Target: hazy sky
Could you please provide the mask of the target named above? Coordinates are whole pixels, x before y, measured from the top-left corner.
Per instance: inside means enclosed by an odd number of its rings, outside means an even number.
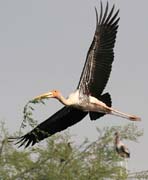
[[[99,0],[79,0],[75,1],[69,0],[41,0],[0,0],[0,93],[1,106],[0,111],[0,119],[6,121],[6,125],[11,133],[18,130],[22,121],[22,111],[25,103],[33,97],[41,93],[54,89],[60,89],[62,93],[66,96],[76,88],[85,59],[87,51],[92,40],[95,29],[95,15],[94,6],[98,6],[98,13],[100,7]],[[110,7],[115,2],[116,9],[120,8],[120,15],[119,30],[117,35],[117,39],[115,47],[115,57],[112,71],[110,79],[105,91],[109,91],[112,96],[113,106],[122,111],[137,115],[142,117],[142,122],[136,123],[140,129],[144,129],[144,136],[140,139],[139,143],[129,143],[129,147],[131,151],[131,158],[129,162],[129,168],[132,170],[144,170],[148,169],[148,157],[147,153],[148,149],[148,121],[147,117],[148,103],[148,97],[147,93],[148,87],[146,79],[148,75],[147,71],[148,65],[147,55],[148,51],[147,47],[148,37],[148,13],[147,9],[148,5],[148,0],[109,0]],[[101,127],[115,125],[124,125],[131,122],[117,117],[113,117],[108,115],[92,123],[88,117],[76,125],[70,128],[72,133],[77,135],[77,139],[87,137],[92,140],[96,138],[96,126]],[[39,106],[36,110],[34,117],[40,122],[58,110],[62,105],[55,100],[49,100],[46,106]],[[106,4],[106,0],[102,0],[103,4]]]

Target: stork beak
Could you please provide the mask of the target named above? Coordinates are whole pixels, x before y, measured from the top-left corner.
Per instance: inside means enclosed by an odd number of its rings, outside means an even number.
[[[34,100],[39,100],[43,99],[52,98],[53,97],[53,93],[51,92],[47,92],[49,93],[45,93],[35,97]]]

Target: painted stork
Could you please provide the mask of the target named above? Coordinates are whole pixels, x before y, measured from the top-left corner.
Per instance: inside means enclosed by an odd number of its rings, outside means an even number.
[[[115,135],[115,140],[114,144],[115,142],[115,147],[116,151],[121,157],[125,158],[129,158],[130,157],[130,153],[129,150],[125,144],[122,144],[124,143],[120,140],[119,133],[120,132],[116,132]]]
[[[107,114],[115,115],[134,121],[140,120],[140,118],[133,115],[129,115],[112,108],[111,105],[112,104],[110,94],[106,93],[102,94],[105,87],[109,78],[111,70],[114,57],[114,50],[113,52],[118,27],[118,23],[120,18],[118,16],[119,10],[115,11],[115,7],[114,4],[110,10],[109,9],[108,1],[104,12],[102,2],[100,4],[101,7],[99,19],[98,16],[97,10],[95,7],[96,17],[96,28],[93,40],[87,54],[86,60],[76,91],[70,94],[68,98],[63,97],[60,91],[55,90],[48,92],[36,97],[35,99],[51,98],[55,98],[59,100],[65,106],[31,131],[23,136],[19,138],[18,143],[20,143],[20,146],[24,145],[27,147],[36,143],[42,140],[75,124],[84,118],[88,113],[91,120],[95,120]]]

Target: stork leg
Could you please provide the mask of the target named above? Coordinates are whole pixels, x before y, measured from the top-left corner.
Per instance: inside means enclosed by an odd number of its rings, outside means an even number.
[[[108,107],[106,108],[110,110],[110,114],[124,118],[125,118],[132,121],[140,121],[141,119],[141,118],[134,115],[130,115],[122,112],[110,107]]]
[[[91,102],[92,106],[93,104],[96,109],[94,110],[97,112],[99,112],[109,114],[117,116],[128,119],[128,120],[135,121],[140,121],[141,119],[140,117],[133,115],[129,115],[131,114],[124,113],[118,110],[108,106],[103,102],[95,99],[95,102]]]

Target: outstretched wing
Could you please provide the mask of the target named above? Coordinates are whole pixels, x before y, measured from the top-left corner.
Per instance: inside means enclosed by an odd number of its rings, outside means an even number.
[[[119,18],[118,17],[119,9],[115,14],[114,11],[114,5],[108,14],[108,2],[104,13],[103,12],[102,1],[101,4],[101,9],[99,21],[98,20],[98,14],[96,9],[95,7],[96,15],[96,29],[95,34],[87,55],[86,60],[81,76],[80,81],[78,85],[78,89],[85,94],[89,93],[90,94],[95,97],[99,98],[106,85],[109,78],[112,66],[112,63],[114,58],[114,54],[113,50],[115,42],[118,25]]]
[[[75,124],[84,118],[87,114],[87,112],[84,112],[80,110],[74,108],[68,107],[65,106],[53,115],[46,120],[40,124],[35,128],[31,131],[25,135],[19,138],[18,142],[15,144],[21,143],[19,146],[25,145],[25,147],[28,147],[30,144],[33,145],[38,142],[52,135],[65,129],[70,126],[74,125]]]

